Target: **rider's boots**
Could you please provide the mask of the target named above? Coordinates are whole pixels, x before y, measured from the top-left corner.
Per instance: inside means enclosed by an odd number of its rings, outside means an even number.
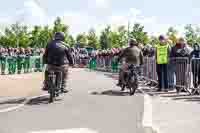
[[[67,91],[66,86],[65,84],[62,84],[61,91],[61,93],[68,93],[68,89]]]
[[[120,79],[116,85],[120,87],[121,87],[122,83],[122,81]]]
[[[67,89],[63,88],[61,89],[61,93],[68,93],[69,91]]]

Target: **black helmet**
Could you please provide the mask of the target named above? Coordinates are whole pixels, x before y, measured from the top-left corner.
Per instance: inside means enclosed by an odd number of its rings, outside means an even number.
[[[129,45],[132,46],[137,45],[138,44],[136,40],[136,39],[131,38],[129,41]]]
[[[56,40],[59,40],[64,41],[65,37],[65,34],[62,32],[56,32],[54,36],[55,41]]]
[[[193,45],[194,51],[200,51],[200,47],[198,43],[196,43]]]

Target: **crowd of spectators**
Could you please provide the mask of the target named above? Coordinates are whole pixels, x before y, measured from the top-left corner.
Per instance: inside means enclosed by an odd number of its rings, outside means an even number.
[[[14,48],[10,47],[4,48],[6,47],[0,47],[0,56],[16,56],[20,55],[29,56],[40,55],[44,53],[44,48],[29,48],[31,47],[25,48],[20,48],[22,47],[18,48]]]
[[[193,86],[197,88],[200,84],[200,60],[199,60],[195,62],[191,60],[196,58],[196,59],[200,58],[200,45],[196,43],[192,46],[188,45],[184,38],[179,38],[176,44],[170,44],[169,47],[169,61],[167,64],[167,77],[161,79],[163,80],[167,80],[168,81],[167,86],[163,87],[167,90],[174,88],[179,89],[177,85],[179,81],[184,82],[180,84],[184,84],[188,79],[186,73],[189,66],[184,64],[191,64],[191,72],[193,76]],[[117,59],[123,49],[124,48],[114,48],[107,50],[95,50],[89,51],[85,48],[76,48],[72,47],[74,48],[70,48],[75,64],[87,66],[89,63],[90,59],[95,59],[96,61],[97,66],[102,67],[102,66],[107,68],[112,66],[111,65],[113,61],[113,60]],[[40,48],[35,49],[33,48],[5,48],[1,47],[0,51],[1,71],[5,66],[4,64],[6,56],[7,57],[24,58],[28,58],[35,55],[42,56],[45,50],[46,49]],[[156,57],[156,47],[149,44],[144,45],[140,44],[139,47],[143,52],[143,54],[145,58],[149,58],[155,62],[157,58]],[[179,65],[183,66],[180,68],[177,68],[177,62],[177,58],[187,59],[187,62],[178,62]],[[183,72],[181,76],[177,74],[177,71],[179,71],[179,69]],[[158,75],[163,72],[161,72],[156,69],[156,74]],[[154,68],[150,69],[149,73],[154,73],[153,69]],[[151,64],[147,64],[150,65],[147,67],[152,67],[155,65]],[[2,74],[4,74],[4,71],[2,71]],[[159,78],[156,79],[159,81]]]
[[[31,57],[36,56],[42,56],[44,52],[44,49],[42,48],[14,48],[10,47],[6,48],[4,47],[0,47],[0,62],[1,74],[4,75],[8,71],[9,74],[15,74],[17,70],[18,75],[19,74],[22,72],[22,68],[26,74],[27,73],[30,72],[32,68],[31,67],[30,61]],[[42,62],[40,59],[41,58],[38,58],[35,63],[36,63],[35,66],[41,66]]]
[[[156,79],[157,83],[160,83],[160,88],[165,91],[176,89],[177,91],[181,90],[181,91],[185,91],[184,89],[182,90],[180,86],[187,86],[188,82],[188,81],[192,81],[192,86],[193,88],[197,88],[200,84],[200,46],[197,42],[192,45],[187,44],[187,41],[183,38],[179,38],[175,44],[170,43],[169,46],[169,51],[168,58],[169,60],[167,64],[167,76],[165,76],[162,80],[158,78],[160,73],[164,73],[158,69],[158,65],[156,62],[157,58],[156,51],[156,46],[154,45],[147,44],[143,46],[144,45],[139,45],[139,48],[141,48],[143,52],[144,57],[150,59],[152,63],[148,64],[143,64],[150,68],[151,67],[152,68],[148,70],[148,74],[151,73],[155,75],[156,75]],[[111,66],[111,63],[113,59],[117,58],[123,49],[124,48],[112,48],[114,49],[106,50],[96,50],[92,52],[90,56],[96,59],[97,65],[97,66],[101,67],[103,66],[107,68],[106,66]],[[188,72],[192,74],[192,76],[188,78]],[[163,81],[167,81],[167,85],[163,85]],[[102,58],[104,59],[102,62]],[[161,91],[161,89],[158,90]]]

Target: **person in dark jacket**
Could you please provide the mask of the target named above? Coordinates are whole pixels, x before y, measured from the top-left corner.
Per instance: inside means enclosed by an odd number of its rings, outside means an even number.
[[[175,70],[173,71],[175,71],[176,79],[176,89],[179,93],[180,90],[184,92],[186,91],[184,90],[183,90],[182,86],[186,86],[187,84],[188,78],[187,80],[188,76],[187,73],[189,62],[189,57],[191,52],[187,44],[186,43],[184,38],[179,38],[179,39],[175,46],[173,46],[171,52],[171,56],[170,54],[171,59],[170,63],[174,66],[175,66]]]
[[[200,58],[199,60],[200,56],[200,45],[196,43],[194,45],[194,50],[191,52],[190,57],[192,65],[192,69],[193,81],[193,86],[194,88],[198,88],[198,87],[200,84]],[[195,90],[191,91],[195,94],[199,94],[200,93],[196,91],[195,93]]]
[[[1,48],[1,52],[0,56],[1,62],[1,74],[4,75],[5,75],[6,69],[6,65],[7,59],[6,59],[8,55],[7,50],[6,48]]]
[[[17,66],[18,74],[21,74],[23,68],[24,70],[25,67],[25,63],[24,65],[25,61],[24,63],[25,59],[25,52],[24,48],[19,48],[19,50],[17,54]]]
[[[62,71],[62,85],[61,90],[63,93],[67,93],[68,91],[66,89],[66,82],[68,74],[68,65],[73,66],[73,59],[69,49],[70,48],[63,42],[65,38],[65,36],[63,32],[56,32],[54,36],[54,40],[51,41],[47,46],[45,52],[43,56],[43,60],[46,65],[47,63],[47,70],[45,72],[45,79],[47,79],[48,74],[48,70],[57,70]],[[42,89],[47,90],[48,90],[47,86],[45,81],[45,87]]]
[[[24,69],[25,73],[29,73],[31,71],[30,68],[31,66],[30,65],[31,55],[32,57],[31,49],[30,48],[26,48],[25,51],[25,64],[24,62],[25,66],[25,71]]]

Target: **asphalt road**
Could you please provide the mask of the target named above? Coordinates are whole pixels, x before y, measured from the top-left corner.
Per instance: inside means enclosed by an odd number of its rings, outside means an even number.
[[[143,94],[138,93],[134,96],[129,96],[127,92],[121,93],[119,88],[115,86],[117,81],[112,79],[109,74],[102,73],[98,72],[89,72],[88,70],[78,69],[73,69],[69,77],[69,88],[72,90],[67,94],[63,95],[58,98],[56,102],[52,104],[48,104],[48,96],[35,99],[31,101],[23,107],[15,111],[0,113],[0,133],[144,133],[144,129],[142,126],[142,119],[144,111],[144,98]],[[38,78],[38,83],[42,83],[41,82]],[[86,128],[81,130],[80,128]]]

